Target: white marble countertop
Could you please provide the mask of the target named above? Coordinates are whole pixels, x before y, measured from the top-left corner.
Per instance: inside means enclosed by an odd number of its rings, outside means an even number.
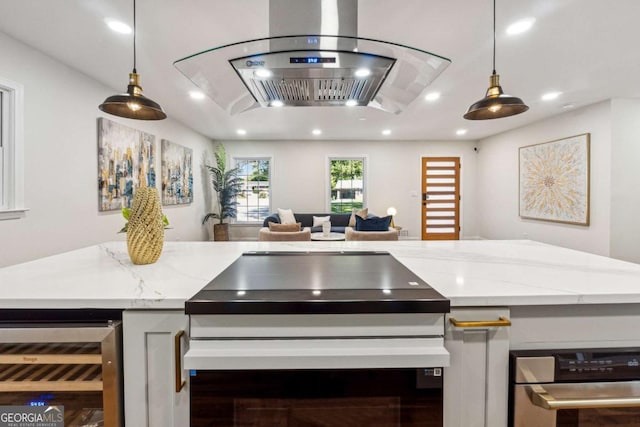
[[[160,259],[154,265],[132,265],[127,254],[125,242],[110,242],[0,269],[0,308],[183,308],[185,302],[245,251],[260,250],[278,251],[287,250],[305,251],[314,250],[386,250],[450,300],[453,306],[491,306],[624,303],[640,303],[640,265],[530,241],[454,241],[432,242],[402,240],[390,242],[166,242]]]

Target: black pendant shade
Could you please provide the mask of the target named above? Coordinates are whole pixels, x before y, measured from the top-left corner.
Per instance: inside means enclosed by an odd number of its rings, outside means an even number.
[[[167,116],[162,109],[159,104],[143,95],[142,89],[139,84],[139,76],[134,70],[129,76],[129,84],[127,88],[127,93],[114,95],[107,98],[99,107],[100,110],[110,114],[131,119],[146,120],[161,120],[166,118]]]
[[[506,117],[522,113],[530,109],[520,98],[505,94],[504,93],[499,83],[499,75],[493,73],[490,78],[490,86],[486,93],[485,97],[471,105],[466,113],[463,117],[469,120],[485,120]]]
[[[499,76],[495,70],[495,63],[496,49],[495,45],[496,23],[496,0],[493,0],[493,72],[490,78],[490,84],[484,98],[476,102],[470,106],[467,112],[463,117],[469,120],[485,120],[506,117],[522,113],[530,109],[520,98],[505,94],[504,93],[499,83]]]
[[[127,93],[114,95],[107,98],[98,108],[102,111],[116,116],[139,120],[161,120],[166,118],[167,116],[158,103],[144,96],[142,89],[139,83],[140,79],[136,69],[136,1],[133,1],[133,12],[134,64],[132,72],[129,75],[129,83],[127,89]]]

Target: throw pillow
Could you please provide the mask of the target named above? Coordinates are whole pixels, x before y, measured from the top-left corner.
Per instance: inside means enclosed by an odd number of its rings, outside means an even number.
[[[312,227],[321,227],[324,222],[329,222],[330,220],[330,216],[324,216],[320,217],[316,216],[313,216],[313,223]]]
[[[365,219],[356,216],[356,224],[355,231],[388,231],[392,217],[393,216],[379,217],[373,217]]]
[[[297,232],[301,231],[301,227],[302,225],[301,223],[289,224],[276,224],[278,223],[269,222],[269,229],[270,231],[279,232]]]
[[[295,217],[291,209],[282,209],[278,208],[278,215],[280,219],[280,223],[283,224],[295,224],[296,222]]]
[[[358,216],[361,218],[366,219],[368,215],[368,208],[360,209],[359,210],[354,208],[352,211],[349,221],[348,226],[351,227],[355,227],[356,223],[356,216]]]

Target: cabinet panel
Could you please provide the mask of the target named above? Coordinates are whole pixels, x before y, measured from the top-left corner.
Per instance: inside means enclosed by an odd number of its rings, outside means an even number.
[[[444,423],[446,427],[505,427],[507,423],[509,326],[486,326],[486,322],[494,322],[501,318],[509,318],[509,308],[493,308],[456,308],[448,315],[445,332],[445,346],[451,355],[451,366],[444,369]],[[484,324],[456,327],[451,322],[451,318],[467,322],[485,322]]]
[[[127,425],[138,426],[161,427],[184,426],[189,425],[189,405],[188,376],[186,370],[180,369],[176,375],[176,369],[184,366],[182,360],[188,341],[188,318],[183,311],[164,310],[158,311],[149,310],[145,311],[125,311],[123,315],[123,336],[125,403],[125,419]],[[176,355],[176,346],[179,342],[181,353]],[[186,382],[182,388],[177,385]]]
[[[554,349],[577,348],[630,347],[640,346],[640,336],[638,329],[640,314],[640,304],[613,304],[609,305],[586,304],[570,306],[515,306],[510,309],[513,323],[511,334],[511,349]]]

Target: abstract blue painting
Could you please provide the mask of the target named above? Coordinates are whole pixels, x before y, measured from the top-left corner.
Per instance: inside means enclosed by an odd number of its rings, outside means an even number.
[[[155,136],[120,124],[105,118],[98,118],[98,173],[99,211],[106,211],[119,210],[124,207],[131,207],[135,189],[141,186],[156,187],[155,161],[156,153]]]
[[[178,144],[162,139],[161,144],[162,196],[162,201],[163,205],[187,204],[193,202],[193,171],[192,166],[193,150]]]

